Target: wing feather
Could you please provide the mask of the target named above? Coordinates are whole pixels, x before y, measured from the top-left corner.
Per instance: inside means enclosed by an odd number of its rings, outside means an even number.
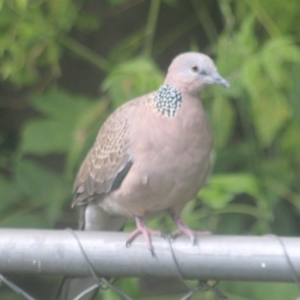
[[[106,121],[101,128],[94,144],[82,164],[75,180],[74,187],[75,196],[72,205],[83,205],[92,200],[97,196],[109,192],[119,186],[129,171],[132,164],[132,157],[130,149],[129,133],[130,125],[129,119],[134,107],[137,103],[137,101],[130,101],[115,111]]]

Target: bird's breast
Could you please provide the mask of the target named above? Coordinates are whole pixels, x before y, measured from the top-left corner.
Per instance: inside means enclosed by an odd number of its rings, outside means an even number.
[[[183,100],[183,105],[178,111],[176,115],[172,117],[163,116],[158,112],[154,111],[149,108],[141,107],[132,123],[130,133],[130,137],[132,141],[131,146],[132,151],[137,160],[140,155],[150,157],[155,161],[174,161],[174,159],[183,159],[200,160],[210,152],[212,145],[212,135],[210,126],[203,109],[202,105],[198,99],[194,99],[194,101],[190,100],[189,103]]]
[[[142,109],[135,115],[139,116],[133,120],[130,132],[130,137],[131,141],[130,146],[133,158],[133,165],[130,171],[124,180],[120,189],[112,193],[112,196],[120,207],[120,209],[125,209],[128,215],[143,215],[165,210],[177,205],[180,202],[185,203],[193,197],[203,184],[209,169],[209,159],[212,143],[211,133],[209,124],[203,112],[202,106],[195,105],[194,109],[188,110],[183,106],[174,117],[166,117],[159,114],[148,109]]]

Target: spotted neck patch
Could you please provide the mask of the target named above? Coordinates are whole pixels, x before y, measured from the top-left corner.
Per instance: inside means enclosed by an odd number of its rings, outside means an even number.
[[[181,106],[182,102],[182,97],[180,92],[175,88],[169,85],[162,85],[158,90],[154,98],[154,105],[157,111],[161,113],[163,115],[169,117],[173,117]]]

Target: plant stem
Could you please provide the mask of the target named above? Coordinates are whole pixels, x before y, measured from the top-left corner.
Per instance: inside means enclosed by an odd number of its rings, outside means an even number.
[[[265,28],[269,35],[273,37],[279,36],[281,35],[281,31],[280,30],[276,24],[272,19],[268,13],[264,8],[260,2],[256,0],[247,0],[247,2],[248,6],[252,9],[253,13]]]
[[[268,188],[284,199],[288,201],[293,205],[299,210],[300,210],[300,195],[290,189],[283,184],[276,180],[271,178],[266,178],[264,182]]]
[[[184,35],[190,30],[196,26],[199,22],[197,17],[195,16],[191,16],[188,18],[179,24],[179,25],[172,28],[156,42],[155,50],[153,50],[153,56],[156,57],[175,41],[179,39],[180,37]]]
[[[233,29],[236,22],[234,14],[231,9],[229,1],[219,1],[219,6],[223,17],[225,22],[225,26],[224,30],[228,33],[232,32]]]
[[[194,8],[196,14],[203,27],[204,30],[211,44],[214,44],[217,38],[218,34],[217,30],[210,14],[208,11],[207,7],[203,0],[200,4],[200,1],[196,0],[192,0],[192,4]]]
[[[109,65],[107,61],[102,57],[85,46],[73,39],[67,36],[61,36],[63,37],[59,38],[59,42],[61,43],[67,48],[76,54],[105,72],[108,72],[109,68]]]
[[[152,0],[150,6],[149,12],[148,19],[145,31],[144,49],[143,51],[145,56],[150,56],[152,51],[153,41],[156,27],[157,23],[158,13],[159,15],[160,0]]]

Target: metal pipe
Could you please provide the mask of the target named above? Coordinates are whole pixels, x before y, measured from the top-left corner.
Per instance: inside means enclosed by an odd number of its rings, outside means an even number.
[[[210,279],[219,280],[279,281],[294,282],[296,276],[300,279],[300,238],[268,236],[257,237],[204,235],[198,237],[197,245],[193,246],[188,238],[180,237],[170,244],[165,238],[152,237],[155,254],[154,258],[150,253],[145,244],[143,237],[138,237],[128,249],[125,244],[128,233],[112,232],[89,232],[75,231],[94,269],[99,276],[116,277],[136,277],[151,276],[168,278],[177,277],[176,259],[180,272],[184,278],[204,280]],[[74,236],[68,230],[36,230],[0,229],[0,273],[13,274],[56,274],[78,276],[89,276],[90,272],[86,261]]]

